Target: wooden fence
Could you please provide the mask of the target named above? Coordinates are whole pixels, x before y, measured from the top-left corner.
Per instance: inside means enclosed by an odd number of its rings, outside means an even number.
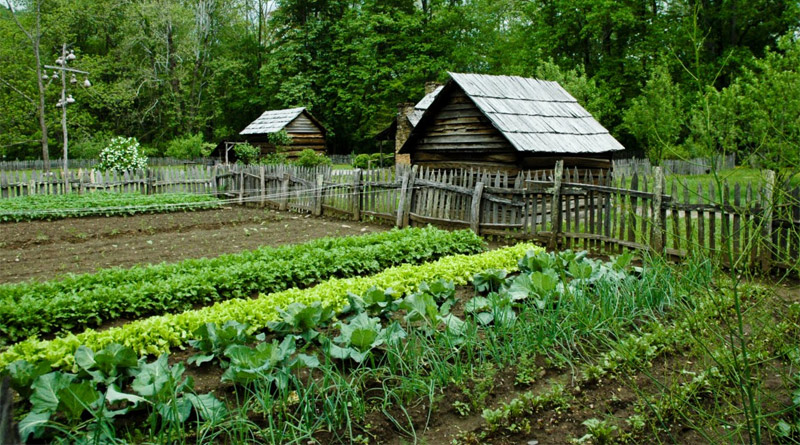
[[[719,157],[713,160],[705,158],[697,158],[689,160],[662,160],[662,167],[667,174],[684,175],[701,175],[710,173],[713,165],[717,171],[729,170],[735,168],[735,155],[731,154],[724,157]],[[619,159],[613,161],[613,171],[618,175],[625,175],[630,176],[635,173],[639,175],[652,175],[653,169],[648,159],[631,158],[629,159]]]
[[[165,166],[203,165],[215,162],[209,158],[198,158],[189,160],[167,157],[152,157],[148,159],[148,165],[156,167]],[[44,170],[44,160],[17,160],[15,161],[0,161],[0,171],[31,170]],[[70,159],[68,163],[69,169],[90,169],[95,167],[99,163],[98,159]],[[50,170],[58,170],[63,168],[63,160],[58,158],[49,160],[48,164]]]
[[[763,184],[707,184],[692,188],[676,181],[666,184],[662,168],[655,168],[650,182],[642,180],[639,175],[613,177],[607,174],[594,177],[588,172],[581,178],[576,170],[564,170],[560,164],[555,171],[530,173],[510,178],[507,174],[475,170],[436,170],[409,168],[339,171],[267,166],[243,168],[234,173],[219,175],[219,191],[230,198],[320,215],[325,214],[357,220],[376,219],[400,226],[431,224],[443,227],[470,228],[480,234],[536,240],[553,248],[587,249],[609,253],[630,249],[665,253],[678,259],[695,252],[702,252],[738,267],[797,269],[800,240],[800,188],[779,187],[772,172],[765,172]]]
[[[105,172],[79,169],[75,171],[70,171],[68,181],[63,180],[63,171],[55,170],[49,173],[38,171],[0,171],[0,198],[10,198],[30,195],[47,194],[83,193],[99,190],[117,192],[130,192],[147,194],[184,192],[185,193],[216,193],[216,184],[215,175],[218,169],[210,166],[191,166],[184,169],[160,168],[150,168],[146,170],[130,171],[122,173],[111,171]]]
[[[612,253],[628,249],[661,252],[680,258],[699,251],[740,267],[797,269],[800,243],[800,188],[789,189],[788,184],[777,184],[774,172],[765,171],[763,184],[716,184],[712,182],[690,187],[675,180],[666,184],[662,168],[654,168],[652,177],[601,174],[597,176],[565,170],[560,162],[553,171],[529,172],[512,177],[507,174],[477,170],[435,170],[403,167],[375,170],[332,170],[328,167],[306,168],[284,165],[193,167],[180,170],[155,168],[125,174],[78,172],[69,179],[69,190],[81,193],[104,190],[150,193],[180,192],[213,194],[235,203],[256,203],[285,210],[363,220],[379,220],[398,226],[430,224],[444,227],[469,228],[482,235],[496,235],[535,240],[555,248],[580,248]],[[0,172],[0,198],[43,193],[63,193],[65,186],[58,171],[49,175],[20,173],[10,181],[7,172]]]

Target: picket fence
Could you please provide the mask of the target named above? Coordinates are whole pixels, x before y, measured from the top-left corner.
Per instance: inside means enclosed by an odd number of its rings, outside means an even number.
[[[698,252],[718,258],[732,267],[754,267],[766,271],[775,268],[797,271],[800,246],[800,188],[778,183],[774,172],[765,170],[763,183],[746,185],[708,182],[691,187],[674,179],[667,184],[662,168],[653,168],[652,176],[581,173],[565,169],[560,161],[554,170],[529,172],[512,177],[505,173],[473,169],[447,170],[402,167],[373,170],[333,170],[328,167],[306,168],[284,165],[192,167],[180,170],[155,168],[122,174],[81,171],[69,179],[69,191],[83,193],[99,190],[144,193],[184,192],[213,194],[234,203],[254,203],[279,209],[359,220],[379,220],[400,227],[429,224],[450,228],[469,228],[480,234],[534,240],[554,248],[588,249],[612,254],[628,249],[664,253],[676,259]],[[12,181],[0,171],[0,197],[64,192],[65,184],[56,171],[46,177],[23,174]]]
[[[723,157],[718,157],[713,160],[706,158],[697,158],[689,160],[662,160],[662,169],[668,174],[679,175],[702,175],[710,173],[713,166],[716,171],[730,170],[734,168],[736,159],[735,155],[731,154]],[[634,174],[651,176],[653,173],[653,167],[648,159],[634,158],[613,160],[613,170],[616,175],[623,175],[630,176]]]

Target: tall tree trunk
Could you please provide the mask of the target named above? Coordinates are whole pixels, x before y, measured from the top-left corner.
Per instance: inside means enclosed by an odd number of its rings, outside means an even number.
[[[19,21],[10,0],[6,0],[6,4],[15,23],[26,36],[31,43],[35,58],[36,65],[35,70],[39,94],[38,111],[41,134],[42,158],[44,163],[43,167],[46,172],[49,172],[49,154],[47,128],[45,117],[45,105],[44,86],[42,78],[42,68],[40,54],[41,24],[40,1],[35,1],[35,27],[32,33],[27,31]]]

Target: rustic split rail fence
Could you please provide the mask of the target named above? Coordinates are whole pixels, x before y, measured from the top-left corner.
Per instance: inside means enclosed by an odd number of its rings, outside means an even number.
[[[280,165],[193,167],[182,170],[156,169],[120,174],[83,171],[74,174],[68,183],[72,192],[85,193],[98,190],[144,193],[182,192],[212,194],[240,203],[251,203],[318,215],[330,215],[356,220],[379,220],[401,227],[426,224],[457,228],[470,228],[480,234],[536,240],[553,248],[583,248],[610,253],[631,249],[665,253],[679,259],[697,251],[716,257],[737,268],[754,267],[767,271],[773,268],[798,270],[800,254],[800,189],[777,183],[774,172],[765,171],[763,184],[706,183],[693,188],[675,181],[666,184],[662,168],[653,168],[653,176],[646,180],[635,173],[630,177],[605,172],[598,175],[567,170],[559,162],[555,170],[531,172],[511,177],[506,173],[474,170],[437,170],[410,168],[371,170],[337,170]],[[64,193],[64,183],[57,172],[45,177],[22,174],[11,178],[0,171],[0,198],[43,193]]]

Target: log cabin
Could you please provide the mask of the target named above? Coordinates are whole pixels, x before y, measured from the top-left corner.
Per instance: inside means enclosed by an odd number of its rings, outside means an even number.
[[[398,162],[440,169],[477,168],[507,172],[514,175],[523,170],[551,170],[558,160],[564,160],[564,167],[595,171],[611,169],[611,155],[625,148],[565,90],[556,82],[521,77],[450,73],[450,78],[445,85],[429,90],[423,100],[413,106],[404,105],[400,107],[396,127],[396,150]]]
[[[279,110],[270,110],[266,111],[239,133],[241,140],[261,149],[261,156],[276,152],[278,147],[268,141],[268,135],[283,130],[292,138],[291,144],[285,147],[281,147],[281,151],[291,160],[296,158],[304,149],[311,149],[320,154],[326,154],[326,131],[323,125],[311,115],[305,107]]]

